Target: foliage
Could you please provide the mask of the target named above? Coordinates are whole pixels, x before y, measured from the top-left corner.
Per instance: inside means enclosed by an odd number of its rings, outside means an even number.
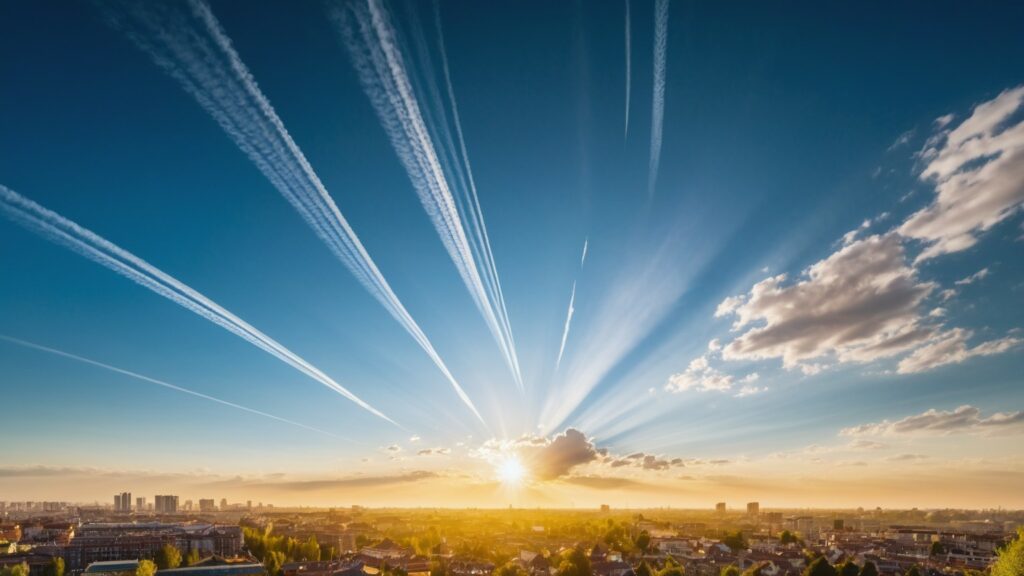
[[[864,565],[861,568],[858,576],[879,576],[878,572],[877,567],[874,563],[870,561],[866,561]]]
[[[145,560],[140,560],[138,566],[136,570],[135,576],[154,576],[156,572],[157,568],[156,564],[148,559],[143,559]]]
[[[63,558],[59,557],[54,557],[46,567],[44,571],[44,576],[63,576],[65,571],[65,564]]]
[[[847,560],[836,566],[838,576],[859,576],[862,569],[850,560]]]
[[[723,567],[720,571],[720,576],[741,576],[739,569],[734,565],[730,564],[730,565]]]
[[[277,576],[280,572],[283,565],[286,561],[284,553],[271,550],[266,552],[263,558],[263,564],[269,576]]]
[[[737,531],[733,533],[727,533],[725,537],[722,539],[722,543],[729,547],[730,550],[735,551],[747,549],[747,542],[744,537],[742,531]]]
[[[645,530],[638,535],[635,542],[635,546],[641,551],[646,552],[650,544],[651,539],[649,533]]]
[[[527,573],[520,565],[513,562],[508,562],[494,570],[493,576],[527,576]]]
[[[557,569],[556,576],[594,576],[589,558],[585,551],[581,547],[577,547],[563,554],[562,560]]]
[[[182,561],[182,556],[180,550],[173,545],[167,544],[162,547],[157,553],[154,558],[157,568],[161,570],[166,569],[171,569],[179,567]]]
[[[684,576],[684,568],[671,556],[667,556],[664,566],[661,571],[658,572],[658,576]]]
[[[1024,574],[1024,527],[1018,530],[1017,538],[1005,548],[999,551],[998,555],[998,559],[991,569],[991,576],[1019,576]]]
[[[28,564],[24,562],[8,567],[0,567],[0,576],[28,576],[30,570]]]
[[[920,570],[917,565],[913,565],[906,571],[905,576],[922,576]]]
[[[196,564],[201,561],[201,557],[197,548],[193,548],[189,553],[186,558],[185,562],[186,566],[192,566]]]
[[[635,576],[654,576],[655,573],[647,563],[646,561],[642,561],[639,565],[635,570]]]
[[[762,576],[762,570],[770,566],[770,562],[762,562],[752,566],[743,572],[741,576]]]
[[[837,573],[834,567],[830,564],[826,558],[822,557],[818,557],[803,571],[803,576],[837,576]]]
[[[939,541],[936,541],[931,544],[929,555],[932,556],[941,556],[947,553],[945,546]]]
[[[799,537],[788,530],[784,530],[780,536],[780,543],[783,544],[798,543],[802,543]]]

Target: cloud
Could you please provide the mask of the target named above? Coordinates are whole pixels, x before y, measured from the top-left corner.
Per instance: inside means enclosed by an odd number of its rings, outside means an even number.
[[[900,361],[897,370],[900,374],[924,372],[944,365],[961,363],[970,358],[980,356],[988,356],[1004,353],[1020,345],[1024,339],[1009,336],[981,343],[973,347],[967,347],[967,340],[972,334],[969,330],[954,328],[939,334],[931,341]]]
[[[440,448],[426,449],[422,449],[416,452],[418,456],[438,456],[449,455],[452,451],[448,448],[438,447]]]
[[[989,269],[986,267],[962,279],[955,281],[955,284],[959,286],[968,285],[972,284],[977,281],[981,280],[987,277],[990,273]]]
[[[391,445],[386,447],[384,450],[393,454],[396,454],[402,452],[402,448],[398,445],[397,444],[393,444]]]
[[[685,371],[670,376],[664,388],[667,392],[677,393],[692,390],[704,392],[709,391],[717,391],[722,392],[731,390],[735,381],[733,376],[722,372],[710,366],[707,354],[692,359]],[[758,373],[751,373],[738,380],[747,387],[759,378]],[[754,393],[749,390],[746,395]]]
[[[855,450],[878,450],[886,448],[886,444],[880,442],[863,439],[854,439],[848,445],[848,447]]]
[[[898,229],[899,234],[922,241],[926,247],[917,260],[923,260],[947,253],[962,251],[974,245],[979,235],[1017,212],[1024,201],[1024,123],[1018,115],[1024,101],[1024,85],[1000,93],[996,98],[976,106],[971,115],[951,131],[945,127],[952,118],[939,126],[940,132],[929,139],[919,156],[927,164],[920,175],[920,179],[935,183],[936,195],[932,203],[909,217]]]
[[[410,436],[409,441],[411,443],[417,443],[421,440],[421,436],[415,435],[411,437]]]
[[[903,146],[907,145],[915,135],[915,129],[910,129],[903,133],[889,146],[888,151],[892,151]]]
[[[721,350],[722,346],[719,339],[715,338],[708,342],[708,350],[712,352],[716,352]]]
[[[360,476],[332,479],[310,480],[299,480],[276,482],[253,483],[248,485],[255,487],[269,487],[289,491],[314,491],[362,487],[379,487],[389,485],[413,483],[440,477],[439,473],[421,470],[393,475],[365,476]]]
[[[886,458],[887,461],[896,462],[910,462],[923,460],[928,458],[928,456],[920,454],[906,453],[892,456]]]
[[[894,422],[887,420],[876,423],[870,423],[842,429],[839,435],[852,437],[875,436],[926,435],[946,435],[954,433],[971,433],[1024,432],[1024,412],[1020,411],[1007,413],[999,412],[983,418],[979,409],[970,405],[963,405],[952,411],[944,411],[930,409],[921,414],[909,416]]]
[[[923,343],[934,334],[934,329],[920,323],[919,306],[934,289],[934,284],[920,281],[914,269],[907,265],[903,247],[897,234],[871,236],[852,242],[806,269],[799,281],[787,283],[785,275],[774,276],[755,284],[748,294],[728,298],[719,305],[717,315],[736,315],[734,330],[747,330],[723,348],[723,358],[729,360],[753,360],[781,358],[785,367],[815,370],[821,368],[809,362],[834,356],[841,362],[865,362],[898,354]]]

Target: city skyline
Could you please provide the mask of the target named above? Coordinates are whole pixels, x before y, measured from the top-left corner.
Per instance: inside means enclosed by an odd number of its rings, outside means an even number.
[[[1024,331],[1024,92],[1022,6],[822,6],[804,2],[795,13],[664,0],[606,3],[335,2],[293,5],[190,0],[180,3],[0,4],[0,52],[19,56],[0,61],[0,342],[0,414],[5,442],[0,458],[0,493],[5,501],[112,501],[113,494],[190,499],[213,497],[296,506],[712,508],[716,502],[759,502],[762,508],[1024,508]]]

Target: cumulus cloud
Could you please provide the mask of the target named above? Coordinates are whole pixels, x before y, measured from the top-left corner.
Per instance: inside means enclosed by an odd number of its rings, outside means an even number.
[[[538,480],[551,480],[566,476],[575,468],[596,461],[605,451],[599,448],[579,430],[570,428],[551,438],[536,437],[532,436],[522,438],[510,445],[500,446],[492,443],[484,446],[485,456],[501,455],[513,451]]]
[[[723,348],[723,358],[730,360],[755,360],[781,358],[785,367],[814,372],[821,368],[810,361],[834,356],[839,361],[866,362],[899,354],[925,342],[934,334],[934,329],[921,323],[919,306],[934,289],[934,284],[919,280],[915,270],[907,264],[903,247],[897,234],[873,235],[846,245],[826,258],[810,266],[796,282],[787,282],[787,275],[778,275],[756,283],[748,294],[727,299],[717,309],[736,316],[734,330],[747,330]]]
[[[973,357],[994,355],[1006,352],[1018,346],[1024,341],[1020,338],[1008,336],[1003,338],[984,342],[968,348],[967,341],[972,335],[971,331],[960,328],[954,328],[940,334],[927,344],[919,348],[899,362],[897,371],[902,374],[924,372],[944,365],[961,363]]]
[[[874,436],[923,435],[945,435],[955,433],[976,433],[1019,432],[1024,431],[1024,412],[1020,411],[1006,413],[998,412],[986,417],[982,416],[980,409],[970,405],[963,405],[952,411],[945,411],[930,409],[923,413],[906,417],[894,422],[887,420],[846,428],[840,431],[840,435],[853,437]]]
[[[944,117],[935,123],[940,131],[929,140],[918,156],[927,163],[919,178],[935,183],[936,196],[933,202],[909,217],[898,229],[900,234],[922,241],[926,247],[917,259],[923,260],[947,253],[962,251],[974,245],[979,235],[1017,212],[1024,201],[1024,123],[1019,114],[1024,102],[1024,85],[1003,92],[993,99],[976,106],[971,115],[954,129],[946,128],[953,119]]]

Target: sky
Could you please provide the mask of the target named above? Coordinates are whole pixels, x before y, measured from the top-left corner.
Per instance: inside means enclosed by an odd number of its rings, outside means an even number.
[[[612,2],[190,2],[142,5],[113,1],[78,3],[0,3],[0,8],[0,302],[0,495],[9,500],[102,501],[122,490],[310,505],[495,506],[687,506],[758,500],[763,506],[1024,507],[1024,332],[1024,85],[1023,6],[828,4],[801,2],[786,10],[664,0]]]

